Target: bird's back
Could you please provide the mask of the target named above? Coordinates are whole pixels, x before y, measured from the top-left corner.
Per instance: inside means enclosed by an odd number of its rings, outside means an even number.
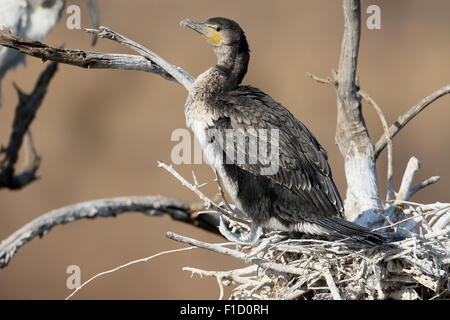
[[[267,210],[274,210],[280,212],[286,216],[286,220],[290,222],[325,217],[343,216],[343,207],[341,199],[333,180],[327,160],[326,152],[306,126],[284,107],[259,89],[248,86],[239,86],[234,89],[217,95],[208,105],[215,129],[224,130],[231,129],[236,132],[249,136],[257,134],[257,139],[261,139],[269,145],[266,151],[270,152],[272,148],[278,148],[278,168],[275,172],[264,174],[261,169],[268,164],[262,164],[260,151],[256,148],[252,148],[250,143],[244,143],[237,141],[224,147],[234,149],[234,154],[246,154],[244,163],[235,160],[234,164],[226,166],[229,175],[235,175],[234,180],[240,180],[241,198],[246,191],[248,197],[249,190],[241,191],[248,186],[262,186],[263,190],[253,189],[254,199],[245,202],[254,203],[265,197],[270,200]],[[248,159],[256,159],[259,161],[251,163]],[[262,133],[267,135],[261,138]]]

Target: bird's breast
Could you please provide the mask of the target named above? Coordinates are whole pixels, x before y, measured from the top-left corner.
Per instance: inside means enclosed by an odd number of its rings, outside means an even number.
[[[185,108],[186,124],[188,128],[190,128],[201,145],[204,157],[207,163],[216,170],[220,177],[226,190],[237,206],[238,204],[237,194],[238,190],[237,183],[230,178],[227,174],[224,166],[225,160],[223,147],[215,137],[218,133],[218,130],[214,126],[213,114],[208,109],[207,103],[200,101],[193,101],[188,98]]]
[[[188,99],[185,109],[186,123],[187,127],[191,129],[201,146],[203,151],[205,160],[217,170],[221,163],[222,153],[216,141],[212,137],[211,132],[212,134],[213,122],[212,113],[208,111],[207,103],[200,101],[196,101],[194,102]]]

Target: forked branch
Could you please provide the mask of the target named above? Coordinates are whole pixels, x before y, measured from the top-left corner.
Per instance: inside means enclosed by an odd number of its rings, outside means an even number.
[[[25,94],[15,85],[19,98],[19,102],[16,108],[9,142],[7,147],[0,150],[0,188],[16,189],[20,189],[37,179],[36,173],[40,164],[40,158],[33,146],[30,128],[32,122],[45,96],[49,84],[54,75],[57,70],[57,63],[52,63],[42,72],[33,90],[30,94]],[[25,142],[27,162],[22,172],[16,173],[16,167],[19,156],[19,152],[24,142]]]
[[[177,82],[181,84],[188,90],[194,79],[188,72],[179,67],[172,65],[145,47],[105,27],[100,27],[100,30],[92,29],[87,29],[88,32],[93,33],[102,38],[106,38],[117,42],[138,52],[140,55],[120,54],[109,54],[82,50],[74,49],[65,49],[52,47],[38,41],[30,41],[14,35],[5,29],[0,30],[0,45],[14,49],[31,56],[42,59],[43,61],[50,60],[83,68],[96,69],[117,69],[139,71],[147,72],[157,74],[168,80]]]

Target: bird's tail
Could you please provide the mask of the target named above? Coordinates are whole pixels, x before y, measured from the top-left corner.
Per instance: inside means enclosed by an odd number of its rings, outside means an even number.
[[[344,237],[348,237],[357,241],[360,242],[371,245],[378,245],[385,244],[404,239],[404,237],[396,233],[382,233],[374,231],[338,217],[328,217],[330,218],[322,219],[316,221],[317,224],[326,229],[331,231],[336,236],[341,238]]]

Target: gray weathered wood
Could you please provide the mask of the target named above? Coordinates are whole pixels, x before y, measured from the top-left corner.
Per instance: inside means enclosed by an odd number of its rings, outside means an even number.
[[[16,253],[19,248],[37,236],[42,236],[48,232],[55,226],[64,224],[81,219],[103,217],[114,217],[120,214],[128,212],[141,212],[149,216],[161,216],[166,213],[170,215],[174,220],[185,222],[218,234],[217,226],[220,224],[216,215],[206,214],[197,215],[193,206],[177,200],[160,196],[132,196],[130,197],[123,197],[97,200],[80,203],[54,210],[40,216],[34,220],[22,227],[0,243],[0,267],[5,267]]]
[[[336,140],[339,149],[345,160],[345,171],[347,182],[347,191],[345,203],[345,214],[347,219],[371,228],[371,222],[378,219],[377,215],[372,211],[380,209],[377,177],[375,167],[375,161],[373,155],[374,150],[362,115],[360,98],[357,94],[356,76],[361,24],[360,2],[356,0],[344,0],[344,33],[343,37],[337,77],[338,86],[337,91],[337,117]]]

